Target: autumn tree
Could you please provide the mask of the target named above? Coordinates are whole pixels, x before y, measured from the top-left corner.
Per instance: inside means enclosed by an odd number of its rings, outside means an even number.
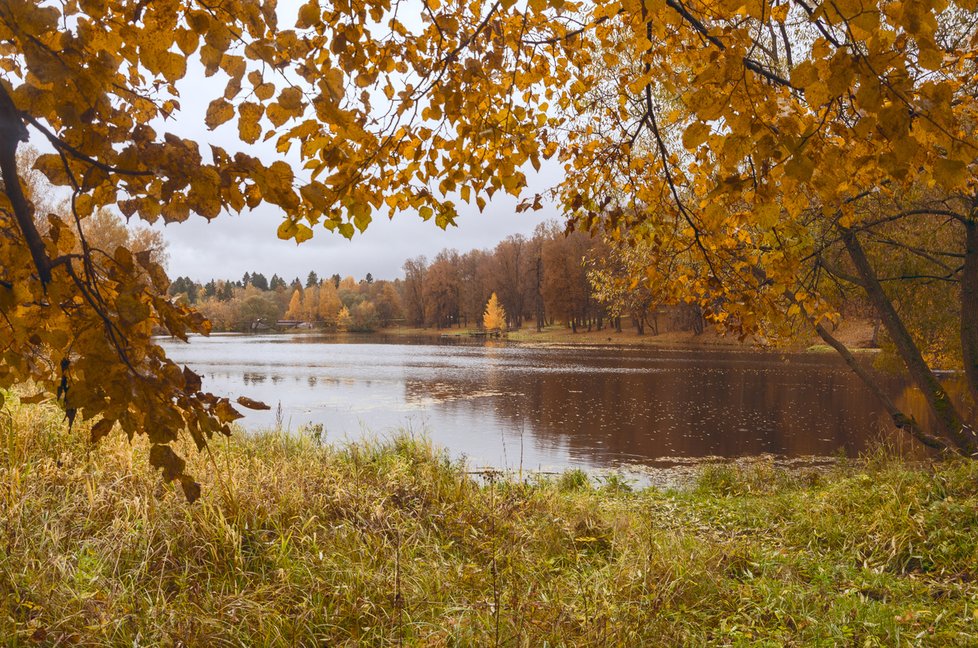
[[[423,255],[404,262],[403,268],[405,276],[402,286],[402,302],[408,322],[414,326],[424,326],[426,309],[425,302],[425,280],[428,270],[427,260]]]
[[[510,319],[510,323],[516,328],[521,328],[523,318],[527,284],[524,278],[527,242],[524,236],[514,235],[507,238],[498,244],[494,251],[495,268],[494,272],[495,290]]]
[[[581,232],[572,232],[566,235],[551,230],[549,237],[543,241],[541,250],[542,274],[541,291],[547,312],[562,319],[575,333],[581,325],[590,327],[593,319],[598,317],[597,304],[592,295],[592,288],[587,275],[587,262],[592,256],[592,250],[599,240]]]
[[[928,446],[974,454],[978,447],[969,412],[978,400],[977,328],[970,302],[974,294],[969,236],[975,227],[975,82],[969,50],[976,36],[971,3],[951,5],[880,3],[780,4],[761,2],[746,6],[742,17],[721,8],[669,1],[662,10],[629,11],[625,4],[602,8],[592,23],[576,35],[601,56],[581,51],[569,55],[592,73],[573,76],[586,100],[576,104],[589,127],[573,130],[571,148],[562,152],[568,174],[560,193],[580,226],[633,233],[656,244],[661,259],[675,260],[665,278],[672,302],[691,299],[714,324],[744,336],[760,332],[777,339],[805,326],[834,346],[877,395],[896,423]],[[861,292],[880,318],[894,353],[929,404],[935,427],[928,431],[894,406],[871,371],[862,366],[832,335],[840,284],[846,292]],[[910,292],[934,282],[954,285],[959,361],[972,386],[966,403],[954,403],[931,368],[926,331],[915,326],[911,300],[895,301],[903,286]],[[942,235],[948,246],[920,245],[927,235],[940,227],[957,233]],[[915,271],[900,270],[893,262],[915,256]],[[630,54],[618,45],[635,39],[643,45]]]
[[[485,304],[492,291],[493,277],[493,262],[491,253],[484,250],[472,250],[460,256],[458,267],[459,306],[462,323],[469,326],[473,325],[480,326]]]
[[[342,331],[348,331],[353,321],[350,310],[344,305],[340,310],[337,316],[337,328]]]
[[[130,227],[115,213],[108,209],[100,209],[83,222],[83,228],[89,249],[107,254],[119,247],[125,247],[135,254],[148,252],[152,261],[162,266],[167,264],[168,259],[166,243],[160,231],[138,226]],[[76,252],[82,253],[80,240]]]
[[[301,320],[303,317],[303,301],[302,292],[298,289],[293,291],[285,316],[287,319],[294,320]]]
[[[317,310],[317,315],[319,319],[328,323],[335,323],[339,312],[343,305],[341,301],[336,288],[331,281],[325,281],[320,284],[319,290]]]
[[[545,228],[543,223],[537,227],[529,245],[528,266],[525,276],[529,285],[528,293],[530,297],[529,303],[532,307],[533,314],[537,331],[541,332],[546,323],[545,308],[542,289],[544,273],[543,256],[543,243]]]
[[[459,322],[460,301],[459,284],[459,255],[454,249],[440,252],[427,270],[423,288],[423,298],[425,313],[424,323],[441,328],[448,327]]]
[[[372,302],[365,300],[355,306],[349,313],[349,322],[346,328],[351,331],[362,332],[368,332],[373,331],[377,324],[377,310]]]
[[[659,334],[656,312],[664,304],[667,291],[666,285],[670,265],[680,260],[677,256],[660,254],[654,243],[645,239],[630,243],[627,238],[609,236],[606,254],[589,259],[587,275],[596,299],[605,305],[610,315],[615,318],[626,316],[634,322],[637,334],[642,335],[647,324],[651,327],[653,334]]]
[[[371,302],[375,305],[377,320],[380,326],[385,327],[389,326],[398,320],[402,318],[402,309],[399,296],[396,288],[391,282],[387,281],[375,282],[372,284],[375,290],[371,298]]]
[[[493,332],[505,331],[507,327],[507,315],[494,292],[487,303],[482,322],[483,327],[486,331]]]
[[[319,286],[313,286],[304,290],[302,297],[302,319],[307,322],[316,322],[319,318]]]

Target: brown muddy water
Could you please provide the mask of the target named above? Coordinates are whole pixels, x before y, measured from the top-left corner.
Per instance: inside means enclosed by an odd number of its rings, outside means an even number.
[[[405,433],[426,436],[453,456],[467,458],[471,466],[518,470],[681,468],[707,457],[731,458],[770,455],[789,463],[803,458],[857,455],[872,444],[893,435],[881,406],[855,376],[833,355],[600,347],[546,348],[491,342],[413,340],[380,335],[338,336],[284,334],[256,336],[223,335],[193,338],[189,344],[169,340],[163,343],[172,359],[203,375],[205,388],[217,394],[261,400],[272,406],[271,411],[247,411],[241,423],[247,430],[281,426],[294,430],[321,423],[325,441],[333,443]],[[886,386],[899,401],[905,389],[895,377]]]

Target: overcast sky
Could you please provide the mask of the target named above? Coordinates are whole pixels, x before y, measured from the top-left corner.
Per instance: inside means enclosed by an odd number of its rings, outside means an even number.
[[[336,273],[361,278],[368,272],[381,280],[402,276],[401,266],[406,259],[420,255],[432,258],[443,248],[454,248],[461,252],[476,248],[489,248],[511,234],[531,234],[538,223],[559,217],[556,208],[550,205],[537,212],[515,213],[516,199],[498,191],[481,215],[475,206],[455,200],[459,210],[458,226],[445,231],[411,213],[403,213],[390,220],[385,212],[378,214],[365,232],[348,240],[321,227],[314,228],[314,238],[300,245],[277,238],[276,231],[283,219],[275,208],[263,204],[254,212],[239,215],[223,214],[210,223],[195,215],[183,223],[159,226],[167,241],[170,259],[168,271],[171,276],[188,276],[200,282],[215,278],[238,279],[246,272],[260,272],[268,276],[278,274],[284,278],[305,277],[311,269],[322,277]],[[198,142],[206,161],[209,157],[208,144],[217,144],[230,152],[243,151],[260,158],[267,163],[284,157],[274,151],[274,140],[249,146],[238,139],[235,119],[210,132],[205,128],[204,119],[208,102],[220,95],[227,80],[222,71],[207,79],[195,55],[190,61],[186,77],[178,83],[181,108],[174,118],[156,125],[158,132],[170,131]],[[530,194],[547,189],[559,180],[559,166],[552,162],[543,164],[540,175],[526,167]],[[279,24],[284,28],[293,25],[300,1],[284,0],[278,4]],[[296,155],[284,156],[297,170],[302,167]]]
[[[276,238],[276,230],[282,219],[273,209],[265,208],[250,214],[224,215],[209,223],[199,217],[162,227],[170,255],[169,270],[171,277],[188,276],[200,282],[215,278],[238,279],[246,272],[260,272],[268,276],[278,274],[288,280],[297,277],[304,278],[313,269],[322,277],[336,273],[361,279],[368,272],[378,279],[391,279],[402,276],[401,266],[406,259],[422,254],[431,259],[443,248],[454,248],[462,252],[472,249],[492,247],[506,236],[517,233],[529,235],[537,224],[558,215],[553,208],[519,214],[514,213],[516,200],[498,195],[482,215],[474,208],[462,210],[457,227],[442,231],[434,223],[406,213],[388,221],[386,214],[374,220],[366,231],[350,240],[321,228],[316,228],[314,238],[300,245]]]

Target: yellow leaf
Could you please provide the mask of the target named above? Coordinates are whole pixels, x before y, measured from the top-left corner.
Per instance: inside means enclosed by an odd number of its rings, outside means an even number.
[[[283,240],[288,240],[294,237],[297,230],[297,226],[294,222],[287,220],[281,223],[277,230],[277,237]]]
[[[952,189],[962,185],[966,177],[967,165],[959,160],[941,159],[934,164],[934,177],[941,185],[948,189]]]
[[[168,445],[158,444],[154,444],[150,450],[149,459],[151,466],[162,469],[162,475],[164,480],[169,482],[177,478],[182,475],[185,465],[185,461],[178,456]]]
[[[160,64],[160,70],[164,77],[168,82],[173,83],[183,78],[186,72],[186,59],[183,55],[169,52],[165,52],[161,55]]]
[[[263,402],[243,396],[238,397],[236,402],[246,408],[254,410],[269,410],[270,406]]]
[[[263,112],[262,106],[249,102],[244,102],[238,108],[239,118],[238,125],[240,138],[247,143],[253,143],[257,141],[261,134],[261,129],[259,122]]]
[[[313,237],[313,233],[312,229],[305,225],[300,223],[296,225],[296,230],[294,236],[297,243],[301,243],[312,238]]]
[[[282,126],[291,116],[290,111],[286,110],[276,103],[271,103],[266,110],[266,114],[270,122],[276,127]]]
[[[311,0],[300,7],[297,18],[296,27],[300,29],[305,29],[315,24],[319,21],[321,11],[317,0]]]
[[[275,87],[272,83],[265,82],[260,84],[255,87],[255,96],[262,101],[266,101],[274,95]]]
[[[231,119],[234,115],[234,110],[232,105],[221,97],[209,103],[205,118],[205,123],[209,129],[213,130],[215,128]]]
[[[103,418],[93,425],[90,432],[91,442],[96,443],[102,438],[108,435],[112,428],[115,422],[111,419]]]
[[[339,102],[344,96],[344,80],[342,72],[338,69],[332,68],[326,71],[324,78],[328,92],[334,102]]]
[[[287,87],[280,92],[278,102],[284,109],[292,113],[301,111],[302,105],[302,93],[300,89],[296,87]]]
[[[757,223],[763,227],[768,228],[772,227],[777,224],[781,213],[780,206],[776,204],[768,203],[756,207],[754,211]]]
[[[701,144],[705,142],[711,131],[710,126],[702,122],[698,121],[691,124],[684,132],[682,137],[683,145],[690,150],[697,148]]]

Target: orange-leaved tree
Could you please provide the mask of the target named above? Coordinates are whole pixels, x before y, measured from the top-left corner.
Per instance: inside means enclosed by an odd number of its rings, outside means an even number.
[[[572,120],[559,149],[567,175],[558,192],[576,223],[650,249],[655,257],[634,272],[638,285],[652,275],[668,301],[695,301],[721,329],[776,338],[807,327],[836,349],[876,394],[897,425],[928,446],[974,456],[978,451],[974,417],[978,409],[978,105],[975,46],[978,42],[973,0],[900,2],[852,0],[827,2],[757,0],[748,4],[692,0],[666,0],[661,4],[623,2],[600,5],[582,24],[558,38],[570,63]],[[871,368],[858,361],[831,333],[843,301],[855,296],[869,304],[886,333],[886,344],[929,405],[929,423],[909,417],[889,397]],[[964,395],[953,399],[934,372],[935,363],[962,370],[968,384]]]
[[[62,400],[69,415],[96,419],[96,439],[117,424],[127,435],[146,434],[153,444],[150,459],[193,500],[199,489],[169,445],[185,430],[201,448],[239,415],[229,401],[204,393],[198,376],[171,363],[150,335],[157,326],[179,337],[208,330],[204,318],[166,298],[167,276],[150,255],[92,248],[84,239],[84,221],[105,207],[151,222],[216,217],[268,204],[283,213],[278,236],[304,242],[318,225],[350,237],[379,213],[411,212],[444,227],[456,221],[458,200],[484,207],[495,191],[520,194],[530,167],[556,154],[566,174],[553,193],[574,223],[652,242],[657,255],[676,259],[663,279],[674,299],[695,300],[714,321],[744,335],[805,323],[830,340],[838,287],[863,292],[876,310],[912,380],[922,388],[937,422],[931,433],[887,403],[896,421],[928,444],[973,454],[977,448],[966,411],[937,382],[908,314],[893,303],[896,277],[932,277],[950,285],[960,307],[958,357],[967,375],[972,403],[978,401],[978,223],[975,218],[976,106],[974,0],[847,0],[821,3],[808,0],[628,0],[590,4],[563,0],[468,2],[423,0],[409,13],[403,0],[366,0],[358,4],[306,1],[285,25],[275,2],[164,0],[141,4],[121,0],[8,0],[0,4],[0,338],[0,386],[29,382]],[[237,136],[232,150],[167,131],[183,121],[180,90],[196,73],[221,79],[193,89],[209,100],[203,124]],[[16,165],[18,147],[32,137],[48,148],[34,166],[71,195],[67,211],[37,210]],[[941,249],[931,249],[922,233],[943,228]],[[253,150],[259,141],[273,143],[280,159]],[[894,276],[885,267],[897,255],[909,266]]]
[[[497,295],[494,291],[488,300],[484,314],[482,323],[485,330],[489,332],[496,332],[505,331],[507,327],[506,322],[506,312],[499,302]]]

